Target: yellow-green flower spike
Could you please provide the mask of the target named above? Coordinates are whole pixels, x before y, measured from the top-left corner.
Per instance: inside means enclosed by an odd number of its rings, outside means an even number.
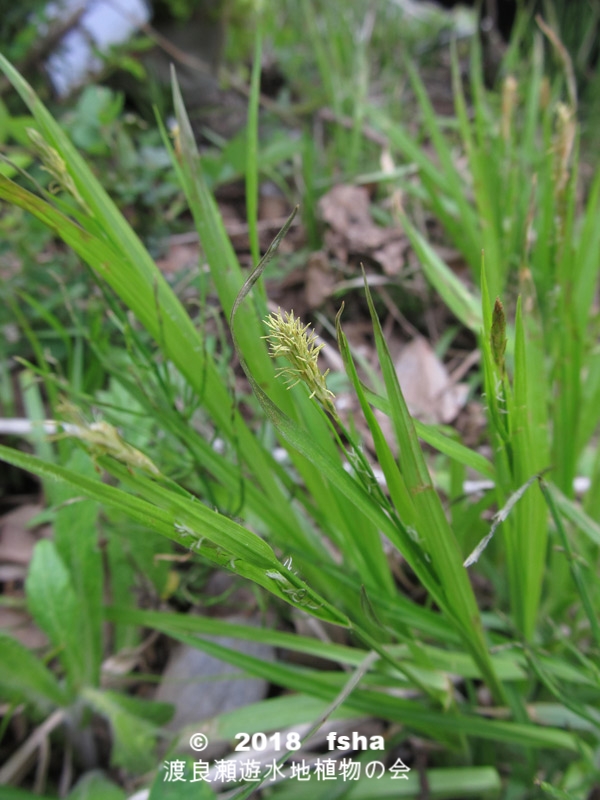
[[[277,376],[284,376],[289,389],[301,381],[305,383],[311,392],[310,397],[315,397],[327,411],[336,416],[335,408],[333,404],[334,394],[327,388],[325,379],[329,371],[321,373],[318,366],[318,355],[325,344],[317,344],[317,335],[311,330],[309,334],[310,325],[303,325],[301,320],[294,316],[293,311],[282,314],[280,308],[276,314],[272,314],[264,321],[271,333],[264,337],[269,341],[271,358],[282,356],[287,360],[288,366],[277,368]]]
[[[70,194],[85,211],[89,213],[89,208],[79,193],[71,175],[69,173],[65,162],[60,155],[57,150],[48,144],[38,131],[32,128],[27,128],[27,133],[35,151],[42,163],[42,169],[50,174],[55,182],[49,186],[49,191],[53,193],[62,190]]]

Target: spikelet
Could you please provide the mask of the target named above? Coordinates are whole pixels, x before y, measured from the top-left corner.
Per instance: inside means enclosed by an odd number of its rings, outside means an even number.
[[[312,330],[309,334],[310,325],[303,325],[301,320],[294,316],[294,312],[283,312],[279,309],[277,314],[272,314],[264,321],[271,333],[263,337],[269,341],[271,357],[275,358],[281,356],[285,358],[289,365],[277,369],[277,376],[284,376],[289,389],[303,381],[310,390],[310,398],[315,397],[327,411],[336,416],[335,408],[332,401],[334,397],[333,393],[327,389],[325,379],[329,371],[321,373],[318,366],[318,356],[325,344],[317,344],[317,336]]]

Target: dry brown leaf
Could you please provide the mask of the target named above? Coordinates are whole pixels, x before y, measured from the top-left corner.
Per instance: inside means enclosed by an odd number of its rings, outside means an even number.
[[[185,269],[196,267],[199,261],[199,248],[198,244],[186,244],[170,243],[167,254],[164,258],[157,260],[157,265],[163,274],[172,274],[177,273]]]
[[[446,369],[429,344],[423,337],[417,337],[405,346],[395,364],[398,377],[404,396],[411,414],[424,422],[435,424],[452,422],[466,402],[468,387],[464,384],[452,384]]]
[[[22,565],[28,565],[32,554],[33,548],[38,538],[32,531],[27,528],[28,522],[42,511],[42,506],[35,504],[23,504],[0,518],[0,563],[8,563]]]
[[[309,257],[306,271],[305,290],[305,296],[307,305],[309,310],[320,307],[323,303],[331,294],[336,282],[329,260],[323,250],[312,253]]]
[[[407,246],[404,237],[403,238],[392,241],[374,252],[373,256],[381,265],[384,273],[389,276],[394,276],[399,274],[402,269]]]
[[[319,208],[322,219],[330,226],[324,237],[328,248],[339,261],[346,262],[350,254],[368,256],[381,262],[386,274],[397,274],[400,270],[406,245],[406,239],[400,228],[382,227],[375,224],[371,216],[369,194],[366,188],[347,185],[339,185],[332,188],[319,202]]]
[[[34,547],[40,536],[49,531],[49,525],[38,528],[35,533],[27,527],[28,523],[42,511],[42,506],[35,504],[24,504],[4,515],[0,520],[0,582],[4,596],[23,602],[23,586]],[[0,607],[0,630],[6,631],[25,646],[31,649],[40,649],[48,643],[46,637],[35,625],[26,611],[20,608]]]
[[[271,181],[266,181],[260,184],[259,193],[259,202],[258,217],[260,221],[278,219],[282,217],[286,218],[290,211],[288,202],[285,196],[279,187]]]
[[[35,625],[26,611],[15,608],[9,608],[0,606],[0,630],[4,631],[20,642],[24,646],[32,650],[40,650],[47,646],[48,642],[44,633]]]

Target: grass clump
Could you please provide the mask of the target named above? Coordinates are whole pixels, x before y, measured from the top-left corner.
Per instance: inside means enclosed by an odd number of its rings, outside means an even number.
[[[0,64],[35,119],[38,147],[56,154],[78,204],[47,194],[34,194],[0,174],[0,196],[46,223],[93,270],[123,338],[132,370],[115,369],[104,354],[121,412],[129,406],[153,422],[143,450],[96,420],[80,435],[112,482],[106,484],[71,441],[41,442],[36,456],[2,446],[0,457],[86,499],[86,537],[39,543],[27,587],[32,614],[60,654],[63,680],[3,634],[11,657],[0,674],[0,684],[16,700],[29,693],[39,709],[92,710],[110,720],[122,765],[133,772],[149,768],[141,753],[153,743],[166,709],[109,691],[99,682],[103,621],[154,628],[296,693],[262,703],[244,723],[248,732],[307,722],[312,731],[332,715],[376,716],[386,721],[390,750],[417,735],[443,748],[437,766],[425,770],[432,797],[499,796],[504,777],[507,797],[531,797],[535,779],[581,799],[595,784],[598,746],[598,589],[594,574],[600,540],[593,499],[582,509],[574,500],[573,479],[592,446],[600,412],[598,358],[592,342],[592,297],[597,288],[597,178],[580,214],[576,190],[577,133],[572,105],[549,110],[535,93],[543,78],[538,60],[525,94],[523,138],[513,130],[520,84],[506,81],[499,117],[484,92],[476,48],[472,92],[475,112],[470,119],[454,59],[458,139],[468,157],[469,171],[459,172],[448,141],[414,71],[411,77],[440,166],[434,169],[405,130],[377,117],[393,145],[420,168],[416,198],[431,207],[473,270],[473,289],[459,282],[405,213],[401,219],[428,276],[460,321],[478,335],[491,457],[472,451],[441,429],[411,419],[367,280],[365,290],[383,385],[378,393],[362,383],[339,313],[335,331],[345,371],[372,439],[382,483],[353,425],[343,423],[316,359],[322,346],[292,310],[269,315],[258,282],[287,229],[283,230],[246,281],[207,183],[176,80],[172,86],[179,133],[175,148],[163,137],[193,214],[223,315],[229,319],[234,345],[262,414],[260,427],[242,412],[221,371],[204,330],[195,325],[143,246],[51,115],[5,59]],[[219,622],[195,616],[137,609],[130,598],[105,609],[101,600],[102,571],[92,517],[99,506],[254,584],[286,606],[347,630],[350,646]],[[460,483],[469,469],[493,483],[476,505],[463,499],[449,507],[432,479],[421,439],[443,454]],[[210,639],[226,628],[232,635],[316,655],[333,663],[328,672],[251,658]],[[493,606],[483,611],[465,562],[488,579],[495,588]],[[257,191],[256,130],[249,143],[246,186]],[[229,740],[241,720],[222,715],[211,722],[215,735]],[[43,351],[36,369],[51,399],[58,395]],[[525,162],[538,168],[525,196],[519,178]],[[417,580],[426,600],[400,590],[399,579]],[[82,660],[74,631],[85,631],[93,656]],[[272,456],[273,438],[288,452],[286,467]],[[491,532],[480,516],[494,505],[499,509]],[[407,781],[407,796],[417,796],[420,789],[415,769]],[[513,306],[508,287],[517,274],[521,298]],[[178,475],[175,453],[190,466]],[[538,138],[552,149],[537,157]],[[596,454],[591,486],[600,480]],[[378,411],[388,418],[390,433],[385,433]],[[134,721],[141,734],[126,741]],[[275,369],[271,357],[288,361]],[[235,796],[249,796],[254,784]]]

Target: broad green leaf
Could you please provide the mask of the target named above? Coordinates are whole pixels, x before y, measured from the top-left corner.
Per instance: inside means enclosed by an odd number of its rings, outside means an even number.
[[[282,411],[295,420],[303,419],[315,438],[332,454],[333,446],[327,424],[319,410],[304,394],[299,396],[287,391],[283,381],[276,379],[274,367],[263,339],[267,329],[260,322],[255,305],[259,307],[261,315],[266,313],[265,303],[258,297],[242,306],[237,298],[248,293],[242,272],[214,197],[209,190],[191,126],[176,79],[173,73],[173,97],[178,126],[178,152],[174,152],[163,129],[163,141],[172,154],[172,160],[187,198],[209,266],[222,309],[230,318],[230,324],[234,330],[236,344],[256,381]],[[347,539],[356,526],[347,524],[343,514],[334,514],[343,501],[300,452],[291,449],[290,456],[304,483],[314,504],[322,509],[324,518],[346,529]],[[277,472],[276,464],[266,458],[266,454],[251,433],[251,450],[246,456],[246,461],[257,481],[261,482],[271,504],[289,516],[290,508],[286,497],[279,491],[279,482],[267,479],[268,474]],[[291,223],[291,217],[268,249],[260,263],[263,268],[271,259]],[[240,450],[245,453],[242,436],[246,431],[245,425],[237,424]],[[263,269],[251,274],[258,278]],[[300,549],[307,547],[299,542]]]
[[[174,108],[177,119],[180,154],[175,154],[173,161],[190,207],[203,248],[207,258],[223,312],[229,317],[236,298],[244,281],[239,262],[228,235],[216,202],[207,185],[193,132],[173,69],[172,84]],[[239,313],[237,323],[243,351],[253,371],[264,385],[270,387],[281,405],[291,410],[291,399],[280,382],[274,381],[274,368],[268,356],[265,342],[261,338],[264,333],[255,308],[249,303]]]
[[[349,347],[340,325],[340,314],[336,321],[339,346],[346,371],[352,382],[361,406],[362,411],[372,435],[379,463],[383,470],[391,500],[399,517],[397,531],[400,551],[431,596],[441,603],[442,593],[436,577],[431,571],[421,549],[411,536],[410,531],[415,531],[416,519],[416,511],[411,496],[377,420],[368,403],[366,395],[360,382],[351,356]]]
[[[128,537],[124,540],[121,534],[121,529],[126,526],[114,526],[106,546],[106,558],[109,574],[111,598],[113,603],[123,607],[137,607],[138,599],[136,589],[136,568],[132,558],[135,542]],[[140,632],[133,627],[122,625],[119,619],[114,619],[112,630],[112,641],[115,652],[128,648],[133,648],[140,643]],[[129,531],[133,528],[137,528],[137,539],[143,538],[142,528],[123,515],[113,512],[111,513],[125,522]],[[149,534],[152,531],[146,529]]]
[[[105,691],[104,694],[130,714],[157,726],[163,726],[171,720],[174,711],[173,706],[169,703],[155,701],[146,698],[124,693],[109,691]]]
[[[192,615],[124,608],[109,607],[105,610],[107,619],[112,621],[119,620],[125,625],[155,628],[168,635],[189,634],[199,634],[207,636],[227,635],[236,638],[268,644],[278,649],[307,654],[342,665],[358,666],[367,652],[359,647],[351,647],[331,643],[293,633],[225,622],[217,619]],[[463,651],[425,645],[422,649],[425,656],[423,662],[435,670],[457,675],[469,679],[481,679],[481,671],[471,656]],[[592,672],[565,662],[560,657],[540,655],[538,660],[546,672],[563,685],[570,684],[592,688],[597,685]],[[495,670],[502,681],[517,682],[525,680],[528,668],[527,661],[521,651],[499,651],[491,656]],[[422,664],[414,657],[420,653],[403,644],[388,646],[387,650],[393,658],[403,662],[413,660],[416,666]],[[393,667],[381,659],[373,667],[375,671],[388,673]]]
[[[92,212],[91,216],[103,223],[101,228],[105,237],[115,245],[118,252],[122,246],[130,253],[131,261],[151,285],[154,278],[158,277],[156,266],[141,242],[71,142],[65,132],[44,106],[31,87],[11,64],[0,54],[0,68],[11,82],[35,118],[39,131],[49,145],[55,148],[65,161],[70,175],[76,186],[79,193]]]
[[[71,691],[80,687],[85,678],[83,655],[80,636],[82,622],[80,605],[70,575],[53,542],[46,540],[40,540],[35,547],[26,582],[26,590],[28,606],[36,622],[45,633],[58,651],[58,655],[66,671],[67,681]]]
[[[456,48],[452,47],[452,71],[455,105],[461,133],[473,180],[473,191],[476,210],[477,228],[471,232],[471,245],[468,258],[474,271],[479,263],[479,254],[484,250],[489,268],[489,277],[494,297],[500,292],[504,281],[500,279],[502,263],[499,253],[500,243],[498,232],[496,205],[498,194],[498,187],[494,185],[498,181],[497,169],[489,154],[490,145],[486,134],[488,126],[485,120],[484,97],[483,86],[480,79],[481,69],[478,44],[473,36],[471,59],[471,68],[475,116],[474,125],[467,117],[467,110],[461,80]],[[458,245],[467,253],[466,246],[454,237]],[[465,217],[466,208],[462,210],[461,217]],[[450,165],[445,165],[445,170],[449,169]]]
[[[101,771],[91,771],[85,773],[77,782],[68,796],[68,800],[126,800],[127,796],[126,792],[115,783],[109,780],[105,776]]]
[[[85,682],[91,685],[98,685],[100,675],[100,666],[103,654],[102,615],[103,589],[103,562],[98,540],[97,524],[98,504],[80,497],[74,497],[71,489],[64,483],[55,488],[54,499],[59,506],[54,523],[54,534],[57,551],[68,569],[81,612],[80,617],[82,621],[80,648],[84,660]],[[89,477],[94,476],[94,469],[88,456],[81,449],[75,449],[67,465],[68,469]]]
[[[156,483],[138,476],[137,487],[144,488],[172,507],[167,509],[150,503],[121,490],[103,483],[98,479],[89,478],[57,465],[49,464],[38,459],[8,448],[0,447],[0,457],[9,462],[20,465],[42,476],[65,481],[85,492],[89,497],[109,504],[135,516],[138,520],[163,533],[165,523],[173,530],[169,538],[184,544],[186,536],[177,535],[175,524],[180,520],[183,528],[187,523],[199,526],[195,537],[199,537],[206,533],[215,537],[215,543],[226,548],[236,556],[265,569],[280,565],[272,550],[263,540],[240,525],[199,503],[194,503],[191,499],[182,501],[180,493],[164,488]],[[126,469],[120,470],[115,461],[114,471],[125,478],[130,475]],[[191,531],[187,537],[194,535]]]
[[[54,676],[32,652],[19,642],[3,631],[0,631],[0,693],[5,699],[9,699],[15,702],[31,702],[44,710],[53,705],[64,705],[67,701],[66,695]]]
[[[155,751],[158,728],[144,717],[130,711],[131,705],[128,701],[132,699],[114,692],[97,690],[89,687],[83,690],[82,695],[87,704],[109,721],[112,733],[111,765],[119,766],[136,773],[142,773],[156,766],[156,758]]]
[[[223,310],[228,314],[233,309],[230,318],[236,345],[255,380],[274,401],[276,406],[293,419],[302,421],[332,457],[337,455],[325,420],[317,407],[304,395],[286,391],[283,381],[277,379],[263,338],[267,330],[260,323],[255,309],[249,301],[242,307],[239,297],[245,297],[276,250],[291,221],[286,224],[268,249],[255,272],[242,288],[243,276],[214,198],[209,191],[189,120],[175,79],[173,79],[174,104],[178,121],[178,147],[172,158],[192,212]],[[328,527],[327,532],[352,561],[356,548],[352,538],[357,526],[355,518],[349,521],[345,499],[319,473],[301,451],[290,449],[290,456],[309,494],[316,515],[320,514]],[[279,481],[266,481],[267,472],[276,472],[276,464],[266,462],[265,453],[259,454],[255,451],[246,460],[257,481],[262,481],[265,493],[273,498]],[[289,516],[291,510],[286,498],[279,495],[272,507]],[[293,539],[300,552],[312,549],[299,529]],[[369,555],[369,562],[379,557],[379,540],[373,535],[368,535],[373,556]],[[380,581],[391,589],[391,580],[380,565]],[[339,529],[347,541],[336,542]],[[165,146],[172,150],[165,132],[163,131]],[[366,520],[363,529],[366,533],[369,524]],[[255,298],[258,305],[261,298]]]

